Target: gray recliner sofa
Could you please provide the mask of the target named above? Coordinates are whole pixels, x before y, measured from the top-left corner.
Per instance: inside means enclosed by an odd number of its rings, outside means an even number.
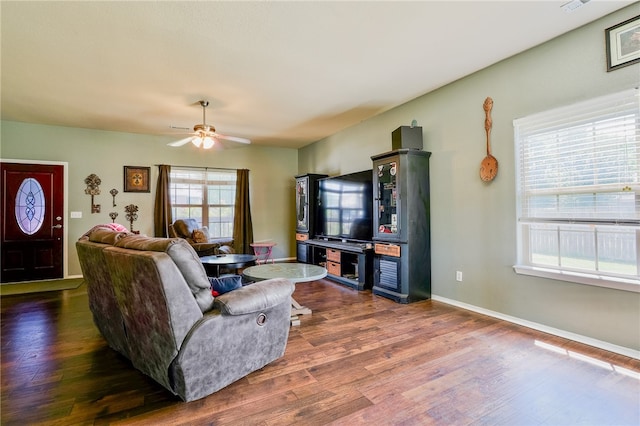
[[[98,228],[87,233],[75,243],[87,288],[90,308],[96,326],[111,347],[129,359],[136,368],[185,401],[191,401],[204,397],[261,368],[284,355],[290,326],[291,298],[294,286],[291,281],[284,279],[267,280],[248,285],[216,297],[212,296],[209,281],[196,253],[187,242],[179,238],[153,238]]]

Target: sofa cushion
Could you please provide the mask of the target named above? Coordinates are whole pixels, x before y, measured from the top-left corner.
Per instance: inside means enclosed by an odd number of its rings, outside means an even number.
[[[113,245],[121,239],[125,237],[133,234],[127,231],[121,232],[116,232],[110,229],[106,228],[96,228],[88,235],[89,241],[99,243]]]
[[[198,256],[194,250],[184,239],[178,238],[158,238],[136,235],[129,235],[116,242],[115,246],[128,249],[147,251],[165,252],[169,255],[182,274],[197,302],[202,312],[212,309],[214,299],[212,295],[209,281],[207,277],[206,272]]]
[[[190,218],[186,219],[181,219],[177,220],[173,223],[173,227],[178,237],[186,238],[190,238],[194,230],[198,229],[198,225],[195,219]]]

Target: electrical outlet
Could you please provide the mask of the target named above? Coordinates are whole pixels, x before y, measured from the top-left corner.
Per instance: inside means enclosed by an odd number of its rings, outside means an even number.
[[[463,275],[462,271],[456,271],[456,281],[462,282],[463,280]]]

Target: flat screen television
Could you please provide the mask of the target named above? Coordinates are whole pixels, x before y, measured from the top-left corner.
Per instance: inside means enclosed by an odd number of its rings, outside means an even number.
[[[319,184],[318,201],[319,237],[330,237],[344,239],[364,241],[371,241],[373,236],[372,227],[373,194],[372,181],[372,170],[363,171],[320,179]]]

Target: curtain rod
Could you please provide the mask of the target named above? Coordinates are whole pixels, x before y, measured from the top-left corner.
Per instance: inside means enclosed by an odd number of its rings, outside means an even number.
[[[177,165],[171,164],[156,164],[153,166],[169,165],[167,166],[185,168],[198,169],[209,170],[207,169],[216,170],[240,170],[235,168],[214,167],[210,167],[192,166]]]

